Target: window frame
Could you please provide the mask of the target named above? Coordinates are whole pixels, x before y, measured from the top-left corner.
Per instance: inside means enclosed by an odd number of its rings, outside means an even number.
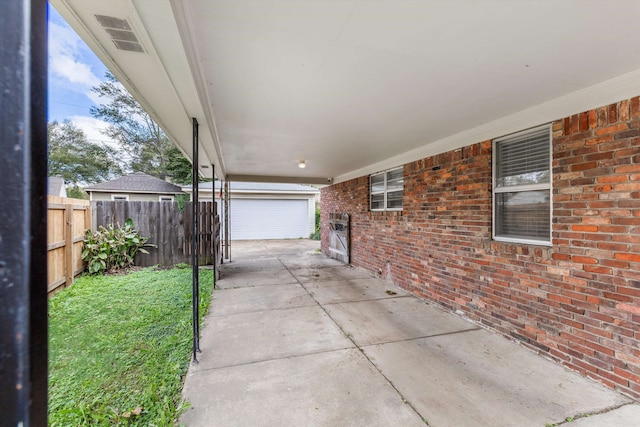
[[[403,211],[404,203],[403,199],[404,197],[404,166],[400,166],[369,175],[369,210],[373,212],[398,211]],[[389,190],[388,185],[388,174],[397,171],[401,171],[403,176],[402,181],[402,207],[388,208],[388,193],[400,191],[396,188]],[[373,177],[382,175],[384,177],[383,184],[383,190],[374,192],[372,182]],[[373,195],[379,195],[383,193],[383,200],[384,208],[380,209],[374,209],[372,206],[372,199]]]
[[[129,195],[127,194],[112,194],[111,197],[111,201],[129,201]]]
[[[175,201],[174,196],[166,195],[160,195],[159,198],[159,202],[173,202]],[[165,199],[167,200],[162,200]]]
[[[552,246],[553,210],[553,171],[552,167],[553,159],[553,141],[552,128],[551,124],[544,124],[492,140],[492,239],[496,241],[543,246]],[[527,134],[532,134],[541,130],[546,128],[548,133],[549,155],[548,163],[549,179],[549,183],[527,184],[522,184],[497,187],[497,154],[498,150],[497,146],[501,143],[515,139]],[[548,240],[543,240],[509,237],[496,234],[497,211],[496,206],[497,199],[496,195],[503,193],[517,193],[531,191],[542,191],[540,190],[548,191],[549,195],[549,231]]]

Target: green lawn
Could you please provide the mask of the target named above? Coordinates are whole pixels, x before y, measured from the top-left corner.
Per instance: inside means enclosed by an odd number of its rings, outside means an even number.
[[[83,276],[71,287],[53,296],[49,303],[49,426],[105,425],[172,426],[183,407],[180,396],[186,371],[190,362],[192,346],[191,305],[191,268],[183,268],[155,271],[152,267],[125,275]],[[200,312],[202,316],[208,310],[212,286],[212,272],[200,270]]]

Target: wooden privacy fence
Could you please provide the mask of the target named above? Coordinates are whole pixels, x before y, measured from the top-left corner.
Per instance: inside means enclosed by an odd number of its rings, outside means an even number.
[[[48,281],[47,290],[49,294],[59,288],[70,286],[76,276],[84,271],[84,265],[81,254],[85,231],[91,227],[90,203],[86,200],[48,196],[47,236],[48,266]]]
[[[192,202],[186,202],[182,212],[176,202],[111,201],[95,201],[91,203],[93,231],[97,230],[99,226],[118,225],[123,225],[128,217],[132,220],[135,228],[145,237],[149,237],[148,243],[156,245],[156,248],[147,248],[150,254],[137,254],[134,265],[143,266],[150,266],[154,265],[171,266],[180,263],[190,263],[192,234],[191,220]],[[219,223],[219,216],[213,218],[213,214],[216,210],[212,202],[200,202],[200,209],[198,238],[199,257],[200,265],[211,264],[214,258],[213,253],[213,243],[217,242],[216,254],[220,254]]]
[[[219,272],[221,258],[220,218],[217,214],[217,207],[215,202],[200,202],[200,208],[198,222],[198,245],[199,265],[206,265],[213,264],[213,259],[216,258],[216,271]],[[192,230],[192,216],[193,202],[186,202],[184,208],[184,231],[183,251],[188,263],[192,254],[192,243],[193,239]],[[220,254],[220,256],[214,258],[214,253]]]

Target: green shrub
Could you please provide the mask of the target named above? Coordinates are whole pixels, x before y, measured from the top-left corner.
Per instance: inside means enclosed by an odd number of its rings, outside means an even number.
[[[311,234],[310,239],[315,240],[319,240],[321,239],[321,235],[320,218],[321,218],[320,209],[316,207],[315,214],[315,230],[313,234]]]
[[[127,268],[133,265],[135,256],[139,252],[149,254],[143,247],[155,247],[155,245],[147,244],[149,237],[142,237],[138,231],[134,229],[133,222],[129,217],[121,228],[118,224],[115,228],[111,223],[107,228],[100,226],[98,231],[94,233],[87,229],[81,255],[83,260],[87,262],[89,274],[100,274],[106,271],[122,269]]]

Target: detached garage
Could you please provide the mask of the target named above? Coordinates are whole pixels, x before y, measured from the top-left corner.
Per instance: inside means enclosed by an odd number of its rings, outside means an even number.
[[[294,184],[262,183],[230,182],[229,220],[231,240],[285,239],[290,238],[308,238],[315,230],[315,212],[316,200],[319,196],[319,190],[309,186]],[[212,182],[199,184],[199,200],[210,200],[212,196]],[[221,181],[215,181],[215,196],[221,220],[224,220],[223,207],[220,191]],[[192,193],[191,185],[183,188],[186,193]]]

